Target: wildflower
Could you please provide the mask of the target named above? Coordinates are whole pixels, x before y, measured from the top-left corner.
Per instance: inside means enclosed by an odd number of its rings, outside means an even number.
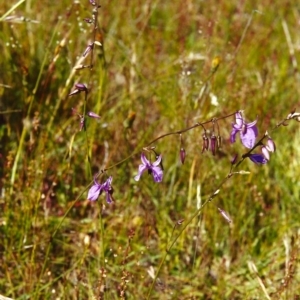
[[[155,182],[161,182],[162,180],[163,175],[163,171],[160,166],[162,158],[161,155],[158,156],[156,161],[152,163],[149,161],[147,159],[144,154],[145,153],[142,153],[141,158],[142,164],[139,165],[139,169],[138,174],[133,178],[137,181],[139,181],[140,177],[147,169],[149,174],[152,174],[153,178]]]
[[[242,111],[240,111],[235,114],[236,119],[236,123],[231,125],[233,128],[230,137],[231,144],[235,142],[235,137],[238,132],[240,132],[240,136],[242,144],[247,148],[252,148],[255,144],[255,140],[258,134],[258,131],[256,126],[257,120],[254,121],[250,123],[246,123],[244,117],[243,119]]]
[[[250,157],[250,160],[257,164],[266,164],[268,160],[265,158],[263,154],[250,154],[249,159]]]
[[[111,185],[112,180],[112,176],[111,176],[102,184],[98,182],[94,179],[94,183],[90,189],[88,193],[88,200],[93,201],[97,200],[99,196],[100,195],[101,195],[103,191],[106,193],[106,199],[107,203],[112,203],[113,201],[112,195],[113,193],[113,189]]]

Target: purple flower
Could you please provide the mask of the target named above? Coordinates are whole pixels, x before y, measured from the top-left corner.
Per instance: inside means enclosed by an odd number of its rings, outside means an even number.
[[[102,184],[97,182],[95,178],[94,181],[94,183],[90,189],[88,193],[88,195],[87,199],[91,201],[96,201],[103,190],[106,194],[106,199],[107,203],[112,203],[113,201],[112,195],[113,193],[113,189],[111,185],[112,180],[112,176],[111,176]]]
[[[250,160],[257,164],[266,164],[268,161],[264,156],[263,154],[250,154],[249,159],[250,157]]]
[[[240,111],[235,114],[236,119],[236,123],[231,125],[233,128],[230,137],[231,144],[235,142],[235,138],[237,133],[240,132],[240,136],[242,144],[247,148],[252,148],[255,144],[255,140],[258,134],[258,131],[256,126],[257,120],[254,121],[250,123],[246,123],[245,119],[243,118],[242,111]]]
[[[162,158],[160,154],[157,159],[154,163],[152,163],[149,161],[147,159],[144,154],[145,153],[142,153],[141,158],[142,164],[139,165],[139,169],[138,174],[133,178],[137,181],[139,181],[140,177],[147,169],[149,174],[152,174],[153,178],[155,182],[161,182],[162,180],[163,175],[163,171],[160,166]]]

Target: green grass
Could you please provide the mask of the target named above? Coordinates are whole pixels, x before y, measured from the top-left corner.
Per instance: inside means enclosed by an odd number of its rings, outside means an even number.
[[[235,144],[228,143],[233,117],[218,122],[223,140],[222,150],[214,157],[209,151],[201,155],[203,129],[198,127],[183,134],[182,139],[187,156],[183,165],[179,161],[180,138],[175,134],[155,142],[156,151],[163,154],[164,176],[162,183],[154,183],[151,176],[143,175],[139,182],[135,181],[142,149],[159,136],[244,109],[249,122],[258,117],[259,136],[270,130],[294,109],[299,112],[300,81],[299,66],[299,30],[300,6],[290,1],[194,1],[108,1],[100,3],[99,18],[102,47],[95,47],[93,70],[72,71],[93,35],[93,29],[81,20],[91,15],[92,7],[88,1],[73,2],[61,1],[28,1],[19,2],[14,11],[8,12],[15,3],[0,3],[0,48],[1,52],[0,103],[0,295],[17,299],[295,299],[299,296],[300,171],[299,124],[294,122],[271,133],[278,149],[266,166],[257,166],[247,159],[237,168],[251,173],[233,176],[223,184],[218,195],[197,214],[197,205],[204,203],[228,174],[232,157],[246,152],[238,138]],[[96,203],[86,200],[88,187],[100,169],[107,169],[107,175],[113,177],[115,204],[108,205],[103,194]],[[87,119],[87,131],[79,131],[79,117],[71,111],[73,107],[81,115],[86,104],[86,111],[93,111],[101,116],[101,120]],[[83,94],[67,97],[76,82],[85,82],[90,89],[86,103]],[[219,56],[221,63],[211,77],[212,63]],[[219,213],[218,206],[232,218],[230,225]],[[218,102],[217,107],[212,100],[215,96]],[[206,128],[212,130],[211,123]]]

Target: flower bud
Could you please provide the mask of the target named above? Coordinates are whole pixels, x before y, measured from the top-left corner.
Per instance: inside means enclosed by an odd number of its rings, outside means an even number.
[[[88,90],[85,84],[80,83],[76,83],[75,86],[80,92],[82,91],[87,92]]]
[[[185,160],[186,154],[185,149],[183,148],[181,148],[180,151],[180,160],[183,165]]]
[[[72,96],[76,94],[78,94],[83,91],[86,93],[88,92],[88,90],[85,84],[80,83],[76,83],[78,84],[75,84],[76,89],[71,92],[68,96]]]
[[[217,154],[216,153],[217,139],[217,137],[213,134],[211,137],[211,150],[213,155]]]
[[[266,146],[267,150],[271,152],[275,152],[276,151],[276,147],[274,141],[270,138],[268,138],[267,144]]]
[[[266,146],[263,146],[261,149],[262,153],[266,160],[269,160],[270,159],[270,155],[268,150]]]

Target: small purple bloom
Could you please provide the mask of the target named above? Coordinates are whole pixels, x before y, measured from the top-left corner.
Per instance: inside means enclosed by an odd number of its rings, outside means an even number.
[[[138,174],[133,178],[137,181],[139,181],[140,177],[147,169],[149,174],[152,174],[153,178],[155,182],[161,182],[163,177],[163,171],[160,166],[162,158],[161,155],[159,155],[156,161],[152,163],[149,161],[147,159],[144,154],[145,153],[142,153],[141,158],[142,164],[139,165],[139,169]]]
[[[265,158],[263,154],[250,154],[249,159],[250,157],[250,160],[257,164],[266,164],[268,162],[266,158]]]
[[[236,123],[232,125],[232,129],[233,127],[230,137],[231,144],[235,142],[236,135],[239,131],[242,144],[247,148],[252,148],[255,144],[255,140],[258,134],[258,131],[256,126],[257,120],[254,121],[250,123],[246,123],[246,122],[242,114],[242,111],[240,111],[235,114],[236,119]]]
[[[95,178],[94,181],[94,183],[90,189],[88,193],[88,195],[87,199],[91,201],[96,201],[103,190],[106,194],[106,199],[107,203],[112,203],[113,201],[112,195],[113,193],[113,189],[111,185],[112,180],[112,176],[111,176],[102,184],[97,182]]]

